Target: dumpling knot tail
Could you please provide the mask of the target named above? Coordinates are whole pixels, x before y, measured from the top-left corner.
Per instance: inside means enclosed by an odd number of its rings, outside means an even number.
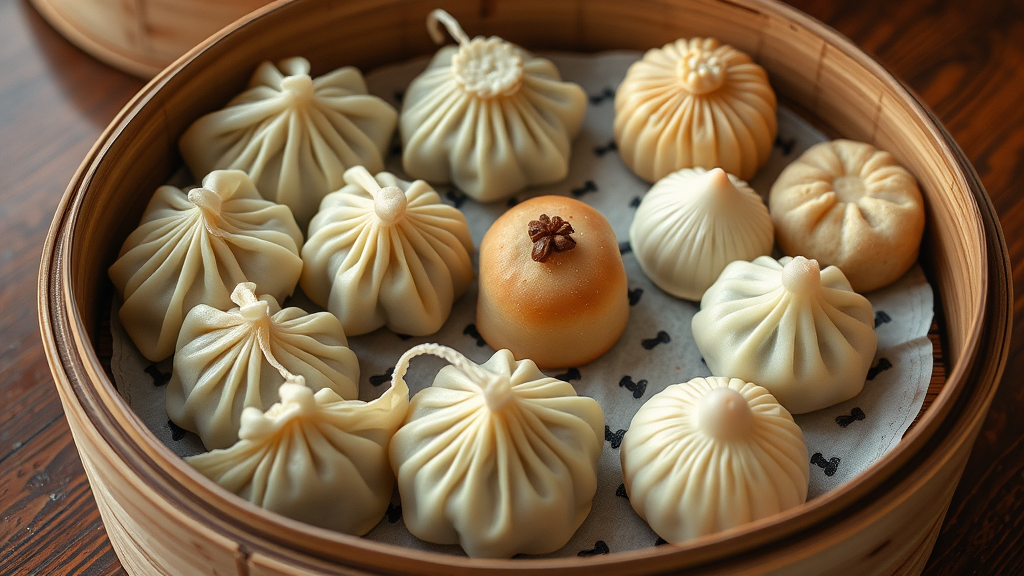
[[[392,387],[396,387],[398,382],[404,382],[404,378],[412,358],[422,355],[433,355],[443,358],[465,374],[481,391],[489,410],[496,411],[503,407],[512,397],[511,382],[508,375],[491,372],[474,363],[454,349],[434,343],[425,343],[413,347],[403,354],[396,365],[392,378]]]
[[[209,234],[221,238],[224,234],[217,223],[217,219],[221,213],[223,201],[220,195],[214,191],[207,188],[197,187],[189,191],[187,195],[188,200],[199,209],[202,217],[204,226]]]
[[[253,324],[256,331],[256,339],[260,349],[268,363],[278,371],[286,383],[305,385],[304,377],[293,374],[280,363],[272,352],[270,338],[269,305],[264,301],[259,300],[255,293],[256,285],[250,281],[237,284],[231,295],[231,300],[239,306],[239,312],[243,319]]]
[[[530,221],[528,225],[528,234],[533,244],[531,258],[538,262],[544,262],[554,253],[566,252],[576,247],[576,242],[570,235],[575,232],[570,224],[557,215],[549,218],[547,214],[543,214],[536,220]]]
[[[404,191],[396,186],[381,186],[374,176],[363,166],[357,166],[346,170],[344,178],[347,183],[360,186],[370,194],[374,201],[374,212],[383,224],[389,226],[398,223],[405,216],[408,204],[408,200]]]

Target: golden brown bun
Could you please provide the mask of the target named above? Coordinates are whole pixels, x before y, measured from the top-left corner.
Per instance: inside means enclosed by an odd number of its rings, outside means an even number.
[[[542,196],[520,203],[500,217],[487,232],[480,246],[480,268],[477,328],[485,340],[495,349],[508,348],[518,360],[527,358],[544,367],[569,367],[589,363],[611,348],[623,332],[629,313],[627,280],[615,235],[605,218],[588,205],[568,197]],[[574,228],[575,249],[553,254],[542,263],[531,259],[533,244],[528,233],[529,222],[543,215],[562,217]]]

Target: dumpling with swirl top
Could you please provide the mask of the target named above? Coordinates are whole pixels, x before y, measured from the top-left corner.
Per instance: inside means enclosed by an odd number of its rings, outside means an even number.
[[[400,334],[425,335],[438,331],[449,315],[454,300],[464,293],[474,277],[471,256],[474,249],[467,221],[459,210],[442,202],[437,192],[424,181],[406,182],[385,171],[373,176],[362,166],[349,169],[345,175],[346,187],[325,197],[320,210],[310,223],[308,240],[302,252],[304,265],[300,282],[304,291],[312,300],[337,316],[349,336],[363,334],[384,326]]]
[[[653,182],[682,168],[701,167],[708,169],[720,167],[744,180],[750,180],[768,158],[777,133],[776,98],[765,71],[746,54],[712,38],[679,39],[659,49],[649,50],[641,60],[631,65],[616,93],[614,133],[620,155],[627,166],[643,179]]]
[[[442,47],[431,61],[426,71],[413,80],[405,94],[399,124],[403,147],[403,167],[410,176],[437,183],[453,183],[472,198],[485,202],[504,200],[527,186],[555,183],[564,179],[568,172],[571,142],[580,129],[586,108],[586,97],[580,85],[562,81],[559,72],[549,60],[537,57],[500,38],[469,38],[455,20],[443,10],[434,10],[428,18],[428,29],[436,43],[444,42],[439,24],[443,24],[460,45]]]
[[[738,378],[759,384],[770,391],[790,413],[800,414],[824,408],[852,398],[862,390],[877,348],[873,307],[867,299],[854,291],[841,271],[833,266],[820,270],[817,261],[800,257],[777,260],[763,255],[752,262],[738,261],[729,264],[718,279],[704,294],[699,312],[691,319],[694,339],[712,375]]]

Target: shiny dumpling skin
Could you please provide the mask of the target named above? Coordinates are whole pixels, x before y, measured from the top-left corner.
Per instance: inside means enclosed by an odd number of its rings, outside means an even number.
[[[192,307],[202,303],[225,310],[233,305],[230,296],[237,284],[250,281],[258,284],[262,292],[282,301],[294,291],[303,266],[299,253],[304,239],[288,207],[263,200],[244,171],[226,170],[212,172],[204,178],[202,186],[186,192],[172,186],[162,186],[153,195],[136,230],[125,240],[117,261],[109,268],[108,273],[123,303],[119,311],[120,320],[141,353],[150,361],[160,361],[172,355],[185,316]]]
[[[675,172],[658,181],[644,197],[637,210],[630,228],[630,245],[644,273],[661,289],[678,298],[699,301],[705,290],[713,284],[727,264],[736,260],[749,260],[771,253],[774,242],[774,230],[767,208],[759,195],[744,182],[720,169],[691,168]]]
[[[815,145],[785,169],[773,185],[769,197],[769,208],[776,227],[779,246],[788,255],[802,255],[840,268],[857,292],[867,292],[883,287],[897,280],[916,262],[925,224],[923,199],[915,179],[892,155],[868,144],[847,140],[836,140]]]
[[[264,198],[289,206],[303,231],[326,194],[342,186],[346,168],[362,165],[374,172],[382,170],[387,147],[397,124],[397,111],[382,99],[368,94],[364,79],[358,69],[351,67],[340,68],[314,79],[310,77],[310,62],[297,56],[274,63],[264,61],[254,72],[246,91],[234,98],[221,110],[207,114],[192,124],[179,141],[179,149],[189,169],[198,177],[216,169],[237,169],[248,172]]]
[[[472,198],[484,202],[504,200],[526,187],[558,182],[567,176],[572,140],[580,130],[586,107],[586,95],[579,85],[562,81],[558,70],[549,60],[535,56],[498,38],[464,38],[460,46],[445,46],[438,51],[424,72],[411,83],[404,96],[399,126],[403,147],[403,167],[410,176],[436,183],[453,183]],[[521,69],[518,76],[501,86],[499,93],[481,93],[457,79],[455,64],[461,56],[466,61],[486,55],[493,58],[519,59]]]
[[[838,267],[829,267],[819,271],[817,262],[800,257],[776,260],[764,255],[751,262],[737,261],[728,265],[714,285],[705,292],[699,312],[691,320],[694,339],[712,375],[738,378],[764,386],[794,415],[824,408],[852,398],[862,390],[877,348],[873,309],[869,300],[854,292]]]
[[[309,314],[298,308],[281,308],[273,297],[264,294],[257,300],[254,293],[255,285],[250,283],[238,286],[232,296],[238,306],[226,311],[203,305],[195,306],[186,317],[178,341],[166,397],[167,416],[177,425],[198,435],[207,449],[225,448],[237,441],[242,411],[249,406],[263,411],[278,401],[277,391],[281,381],[280,367],[292,373],[304,375],[305,384],[313,391],[329,388],[345,399],[355,399],[358,395],[359,366],[356,356],[349,348],[341,323],[327,311]]]
[[[551,552],[565,545],[589,513],[597,486],[597,463],[603,443],[604,414],[595,399],[577,396],[571,384],[544,376],[530,360],[516,361],[508,350],[497,351],[482,369],[510,378],[506,403],[492,410],[489,395],[480,383],[454,367],[443,368],[432,385],[414,396],[406,421],[391,442],[391,460],[402,498],[403,518],[410,532],[423,540],[445,544],[460,544],[471,557],[506,558],[518,553],[537,554]]]
[[[808,456],[802,433],[789,414],[764,387],[734,378],[708,377],[670,386],[647,401],[634,417],[620,447],[624,483],[630,504],[658,535],[672,543],[679,543],[764,518],[799,505],[806,501],[809,478]]]
[[[464,293],[474,277],[471,258],[474,248],[466,219],[459,210],[443,203],[436,191],[423,181],[405,182],[386,172],[372,176],[361,166],[347,172],[348,185],[325,198],[319,211],[310,224],[308,240],[302,252],[304,264],[301,281],[302,289],[312,300],[337,316],[349,336],[367,333],[383,326],[401,334],[426,335],[438,331],[449,315],[454,300]],[[380,216],[393,206],[386,206],[377,211],[383,188],[395,192],[394,202],[401,204],[400,213],[393,218]]]
[[[720,167],[744,180],[750,180],[768,158],[777,132],[776,97],[763,68],[752,61],[749,56],[712,38],[691,38],[678,40],[647,52],[642,59],[631,66],[616,93],[614,134],[620,156],[628,167],[645,181],[654,182],[679,169],[693,167],[713,168]],[[700,74],[702,64],[706,73]]]
[[[408,391],[403,382],[395,384],[378,399],[369,403],[342,399],[331,389],[322,389],[315,393],[305,385],[288,382],[279,388],[280,403],[271,406],[266,412],[250,407],[243,412],[238,442],[227,448],[187,458],[191,465],[226,489],[263,508],[309,524],[354,535],[364,535],[380,522],[391,499],[395,479],[388,463],[387,449],[390,439],[401,423],[408,406]]]

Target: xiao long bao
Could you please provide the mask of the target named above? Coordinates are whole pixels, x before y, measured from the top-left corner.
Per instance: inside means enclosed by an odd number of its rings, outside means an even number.
[[[253,407],[263,411],[278,400],[277,391],[284,373],[303,374],[306,385],[314,391],[326,388],[333,390],[342,398],[353,399],[358,396],[359,365],[355,355],[349,348],[340,322],[331,314],[324,312],[309,314],[296,307],[282,309],[271,295],[262,295],[257,300],[255,283],[242,283],[237,286],[231,296],[236,307],[226,311],[203,305],[195,306],[186,317],[179,337],[166,397],[168,417],[179,426],[198,434],[207,449],[224,448],[237,441],[240,419],[244,408]]]
[[[172,186],[161,186],[152,197],[137,228],[126,240],[116,261],[109,269],[108,273],[123,302],[118,314],[127,332],[141,353],[152,362],[172,356],[185,315],[193,307],[202,303],[222,310],[232,307],[231,294],[237,284],[252,281],[279,302],[294,292],[302,267],[299,251],[304,239],[288,207],[264,200],[245,173],[237,170],[213,171],[203,179],[202,186],[186,192]]]
[[[227,448],[187,458],[190,464],[226,489],[263,508],[309,524],[355,535],[363,535],[379,523],[390,501],[394,484],[394,476],[388,464],[388,443],[401,423],[408,406],[408,389],[402,381],[396,382],[379,398],[371,402],[345,400],[328,388],[315,392],[306,386],[303,377],[289,374],[277,393],[281,401],[265,411],[250,406],[243,411],[238,442]]]
[[[474,249],[466,219],[458,209],[442,203],[439,195],[425,181],[406,182],[385,171],[373,176],[362,166],[349,169],[345,175],[346,186],[324,198],[319,212],[311,221],[308,240],[302,252],[303,268],[301,282],[302,289],[311,299],[337,316],[349,336],[363,334],[385,326],[397,333],[417,336],[431,334],[439,330],[449,315],[454,300],[464,293],[474,277],[471,256]]]
[[[744,180],[750,180],[768,158],[777,132],[776,97],[763,68],[752,61],[749,56],[712,38],[679,39],[659,49],[649,50],[642,59],[631,66],[616,93],[614,133],[620,155],[625,164],[645,181],[654,182],[682,168],[701,167],[708,169],[720,167]]]
[[[765,388],[736,378],[708,377],[670,386],[647,401],[635,415],[620,447],[624,483],[631,505],[659,536],[673,544],[761,519],[806,502],[809,479],[809,462],[802,432],[791,416]]]
[[[432,385],[413,397],[406,420],[392,440],[390,459],[397,476],[404,521],[411,534],[426,541],[443,544],[460,544],[470,557],[507,558],[519,553],[538,554],[552,552],[564,546],[589,514],[597,487],[597,466],[604,439],[604,413],[595,399],[579,396],[571,384],[544,375],[530,359],[516,360],[508,350],[499,350],[484,365],[476,365],[454,350],[433,343],[413,347],[399,360],[394,373],[396,379],[404,376],[410,358],[424,353],[439,356],[454,364],[439,371]]]
[[[586,97],[581,87],[561,80],[559,72],[549,60],[537,57],[517,46],[496,37],[470,39],[452,16],[442,10],[435,10],[428,16],[428,30],[436,43],[445,41],[439,25],[443,24],[459,45],[441,48],[424,72],[411,83],[405,94],[400,119],[404,169],[411,176],[438,183],[451,182],[475,200],[490,202],[506,199],[526,187],[557,182],[565,178],[568,172],[571,142],[580,129],[586,108]]]
[[[397,111],[378,97],[369,95],[362,75],[355,67],[345,67],[314,79],[310,75],[310,62],[296,56],[276,63],[263,62],[254,73],[247,90],[230,101],[225,108],[202,117],[193,124],[180,139],[179,148],[188,168],[197,176],[218,169],[232,168],[247,172],[265,198],[289,206],[303,231],[325,195],[343,186],[343,174],[347,168],[362,165],[374,173],[382,170],[386,148],[397,124]]]
[[[727,266],[720,277],[704,294],[699,312],[691,319],[694,339],[712,375],[740,378],[767,388],[790,413],[801,414],[827,407],[852,398],[862,390],[877,348],[873,307],[866,298],[854,292],[841,271],[833,266],[820,270],[817,262],[801,257],[776,259],[763,255],[752,262],[736,261]]]

